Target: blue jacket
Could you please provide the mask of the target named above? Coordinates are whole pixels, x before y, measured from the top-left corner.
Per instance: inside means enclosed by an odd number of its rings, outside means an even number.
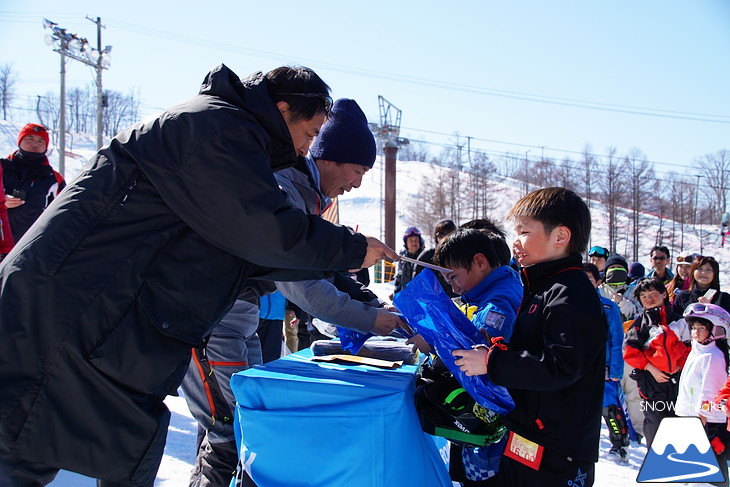
[[[623,375],[624,362],[623,358],[622,347],[624,336],[622,320],[619,307],[611,300],[600,295],[600,291],[599,294],[608,324],[608,329],[606,345],[606,364],[608,368],[609,377],[613,379],[621,379]]]
[[[259,317],[263,319],[274,320],[282,320],[285,318],[286,308],[286,299],[280,291],[277,291],[273,293],[263,296],[259,298]]]
[[[486,328],[488,334],[492,337],[501,336],[508,342],[512,334],[518,311],[523,295],[523,286],[517,273],[508,266],[500,266],[495,269],[477,285],[462,296],[462,300],[469,305],[476,305],[477,310],[471,321],[480,328]]]

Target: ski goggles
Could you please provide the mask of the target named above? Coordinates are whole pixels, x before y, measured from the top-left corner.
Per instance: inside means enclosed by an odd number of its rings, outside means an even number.
[[[682,315],[686,318],[694,316],[699,317],[703,317],[703,315],[712,315],[721,318],[730,324],[730,314],[721,307],[717,305],[706,303],[700,303],[696,302],[689,304]]]
[[[609,253],[608,249],[598,246],[593,246],[589,251],[589,257],[597,256],[600,257],[604,258],[608,258],[609,254]]]

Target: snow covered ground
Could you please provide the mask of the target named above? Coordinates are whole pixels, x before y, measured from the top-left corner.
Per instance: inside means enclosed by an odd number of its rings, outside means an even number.
[[[179,397],[168,397],[167,403],[172,413],[172,417],[165,454],[155,486],[160,487],[181,487],[187,485],[195,454],[196,426],[183,399]],[[349,225],[363,233],[376,236],[381,235],[381,194],[382,168],[380,162],[364,176],[362,187],[340,198],[340,218],[342,223]],[[434,173],[433,166],[424,163],[399,161],[397,165],[397,198],[398,210],[395,235],[400,236],[411,223],[408,219],[406,202],[418,197],[421,178]],[[604,458],[599,459],[596,469],[596,486],[609,487],[637,485],[635,480],[646,453],[645,445],[632,445],[629,449],[629,463],[618,464]],[[73,147],[69,149],[75,156],[66,158],[66,179],[71,180],[95,151],[93,135],[75,134]],[[498,208],[493,213],[493,218],[501,220],[509,208],[520,197],[519,186],[506,179],[501,186]],[[0,121],[0,155],[8,154],[16,149],[17,134],[21,125]],[[722,271],[721,279],[723,286],[729,286],[730,250],[719,248],[711,242],[704,246],[704,255],[714,255],[720,263]],[[95,487],[94,480],[68,472],[61,472],[51,487]],[[592,243],[602,245],[607,239],[606,225],[600,210],[594,209]],[[685,237],[685,253],[700,251],[699,238],[689,233]],[[654,244],[653,237],[642,240],[642,263],[649,269],[648,251]],[[375,285],[375,291],[384,297],[390,293],[390,284]],[[604,425],[600,449],[604,454],[608,449],[607,432]],[[647,224],[646,235],[654,235],[651,220]],[[50,157],[52,164],[57,167],[57,153],[52,153]],[[512,229],[505,224],[505,228],[509,233]],[[397,245],[402,244],[398,238]]]

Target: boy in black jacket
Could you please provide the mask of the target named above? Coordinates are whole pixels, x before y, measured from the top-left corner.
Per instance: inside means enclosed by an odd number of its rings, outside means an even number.
[[[496,337],[486,359],[488,375],[495,384],[506,386],[517,406],[502,419],[511,434],[497,475],[499,486],[592,486],[594,479],[594,469],[598,456],[604,376],[606,324],[598,296],[582,269],[581,254],[587,246],[591,223],[589,210],[581,198],[566,188],[545,188],[530,193],[517,202],[507,216],[515,222],[517,236],[513,246],[516,259],[523,268],[521,274],[524,286],[524,295],[509,346]],[[473,354],[468,354],[456,361],[468,375],[474,366]]]

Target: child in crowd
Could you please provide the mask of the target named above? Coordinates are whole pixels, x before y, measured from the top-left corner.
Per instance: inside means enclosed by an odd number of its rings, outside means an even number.
[[[675,411],[678,416],[691,416],[700,418],[725,476],[725,482],[717,485],[728,485],[727,476],[726,459],[723,453],[728,444],[727,418],[721,409],[713,401],[728,378],[728,344],[727,339],[730,329],[730,314],[721,307],[711,304],[694,303],[687,306],[684,312],[684,318],[691,329],[691,351],[688,356],[679,380],[679,389]]]
[[[624,369],[624,363],[622,349],[624,334],[620,311],[617,305],[611,300],[600,296],[605,316],[608,323],[608,329],[606,345],[606,367],[603,406],[602,414],[608,429],[610,442],[612,446],[609,451],[609,458],[619,461],[626,461],[627,455],[625,448],[629,443],[628,425],[621,404],[619,389]],[[582,268],[595,288],[600,284],[600,274],[595,264],[585,263]]]
[[[600,295],[613,301],[619,306],[623,321],[634,319],[637,310],[636,306],[627,292],[628,286],[628,264],[626,260],[618,254],[614,254],[607,259],[603,281],[599,288]]]
[[[643,400],[651,402],[644,409],[644,418],[643,431],[649,448],[656,434],[659,424],[664,417],[674,416],[670,404],[676,401],[681,370],[684,365],[690,350],[690,336],[687,324],[680,316],[675,314],[670,307],[666,288],[661,280],[650,278],[639,279],[635,292],[644,309],[643,313],[633,322],[626,333],[624,355],[625,361],[634,368],[630,377],[636,381]],[[663,405],[657,404],[664,401]]]
[[[435,249],[434,260],[438,265],[452,270],[443,276],[471,312],[470,318],[474,324],[488,334],[504,336],[508,341],[513,329],[522,294],[522,285],[517,275],[507,264],[503,254],[510,254],[504,235],[493,231],[470,229],[460,229],[446,236]],[[497,472],[505,441],[479,448],[463,448],[452,445],[450,473],[453,480],[462,482],[464,487],[494,485],[493,475]]]
[[[575,193],[564,188],[545,188],[530,193],[516,203],[507,216],[514,221],[517,235],[513,247],[522,270],[524,289],[523,299],[509,345],[497,337],[492,339],[494,344],[486,354],[483,350],[453,350],[453,355],[460,358],[455,362],[468,375],[487,373],[493,383],[507,387],[515,403],[515,408],[501,419],[510,432],[497,481],[498,486],[593,486],[600,434],[601,408],[604,385],[606,326],[601,304],[596,292],[582,269],[581,253],[586,249],[591,227],[590,213],[584,201]]]

